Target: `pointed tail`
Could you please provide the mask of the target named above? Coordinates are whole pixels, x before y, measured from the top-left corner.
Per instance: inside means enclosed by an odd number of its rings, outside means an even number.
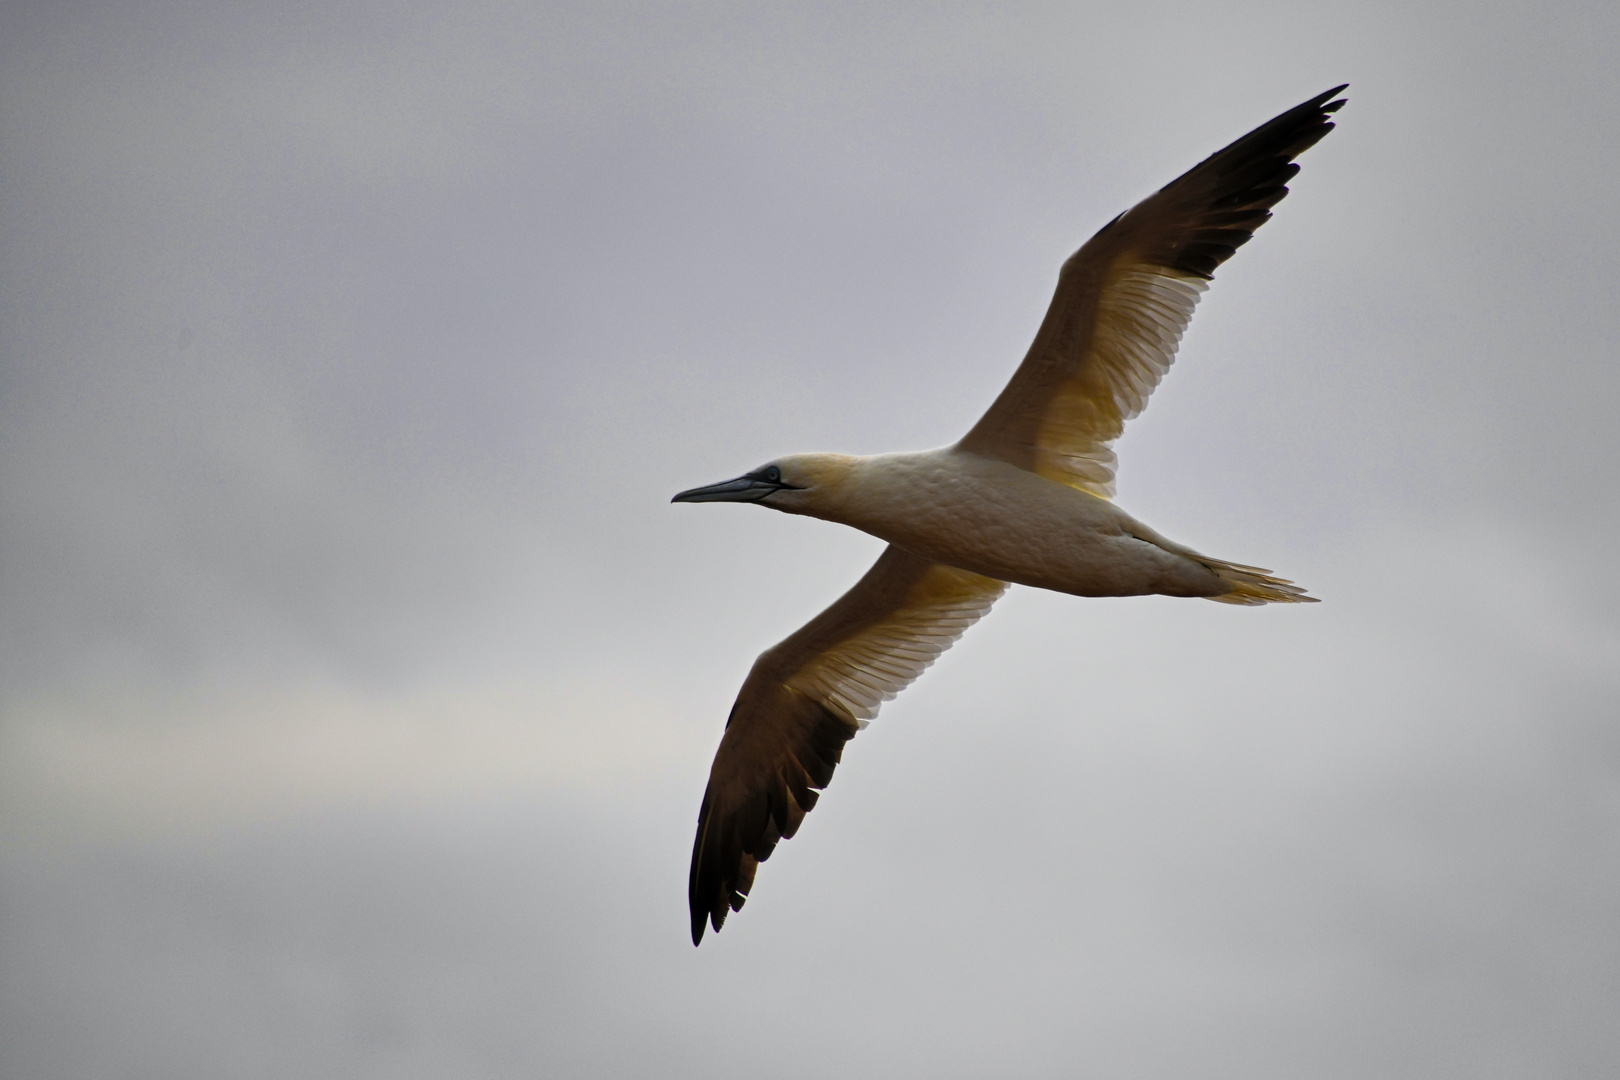
[[[1197,559],[1231,586],[1231,591],[1221,595],[1206,597],[1211,600],[1228,604],[1255,605],[1270,603],[1315,603],[1318,599],[1305,594],[1304,588],[1284,579],[1272,575],[1270,571],[1260,568],[1228,562],[1199,555]]]

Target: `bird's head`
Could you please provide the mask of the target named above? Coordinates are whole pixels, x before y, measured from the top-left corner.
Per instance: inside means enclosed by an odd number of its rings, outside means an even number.
[[[800,454],[781,457],[732,480],[682,491],[672,498],[671,502],[753,502],[785,512],[815,516],[834,505],[857,459],[848,455],[836,454]]]

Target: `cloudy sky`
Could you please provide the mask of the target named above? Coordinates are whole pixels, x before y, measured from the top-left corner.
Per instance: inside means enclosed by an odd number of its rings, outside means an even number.
[[[19,3],[0,12],[0,1076],[36,1078],[506,1077],[1590,1077],[1620,1072],[1620,577],[1612,573],[1617,491],[1620,16],[1612,4],[1003,4]],[[1109,218],[1255,124],[1340,81],[1351,100],[1270,224],[1220,274],[1152,406],[1121,441],[1120,504],[1179,541],[1304,582],[1322,605],[1251,610],[1161,597],[1087,601],[1018,589],[852,744],[820,808],[761,871],[750,905],[696,951],[686,935],[685,875],[698,801],[731,698],[753,658],[852,583],[882,545],[850,530],[737,506],[669,506],[669,494],[801,449],[870,452],[947,444],[968,429],[1023,355],[1064,257]]]

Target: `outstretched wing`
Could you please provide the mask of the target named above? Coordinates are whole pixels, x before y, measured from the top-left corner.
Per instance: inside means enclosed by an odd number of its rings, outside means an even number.
[[[1113,495],[1115,456],[1109,445],[1122,433],[1124,422],[1139,414],[1170,365],[1195,306],[1215,270],[1265,222],[1299,168],[1292,160],[1335,127],[1327,118],[1344,104],[1340,86],[1285,112],[1210,157],[1103,228],[1064,264],[1052,303],[1027,356],[1003,392],[960,444],[963,448],[1000,459],[1105,498]]]
[[[972,624],[984,615],[1008,585],[1004,582],[929,561],[892,545],[852,589],[794,634],[759,657],[739,692],[718,750],[700,812],[689,879],[693,944],[700,943],[707,921],[718,933],[729,911],[742,908],[759,862],[766,859],[780,839],[791,837],[830,780],[845,743],[889,700],[913,681]]]

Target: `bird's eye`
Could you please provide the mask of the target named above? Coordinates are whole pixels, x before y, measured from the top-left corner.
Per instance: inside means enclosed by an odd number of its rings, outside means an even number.
[[[781,473],[779,467],[771,466],[765,470],[764,477],[768,482],[775,482],[779,481],[781,477]]]

